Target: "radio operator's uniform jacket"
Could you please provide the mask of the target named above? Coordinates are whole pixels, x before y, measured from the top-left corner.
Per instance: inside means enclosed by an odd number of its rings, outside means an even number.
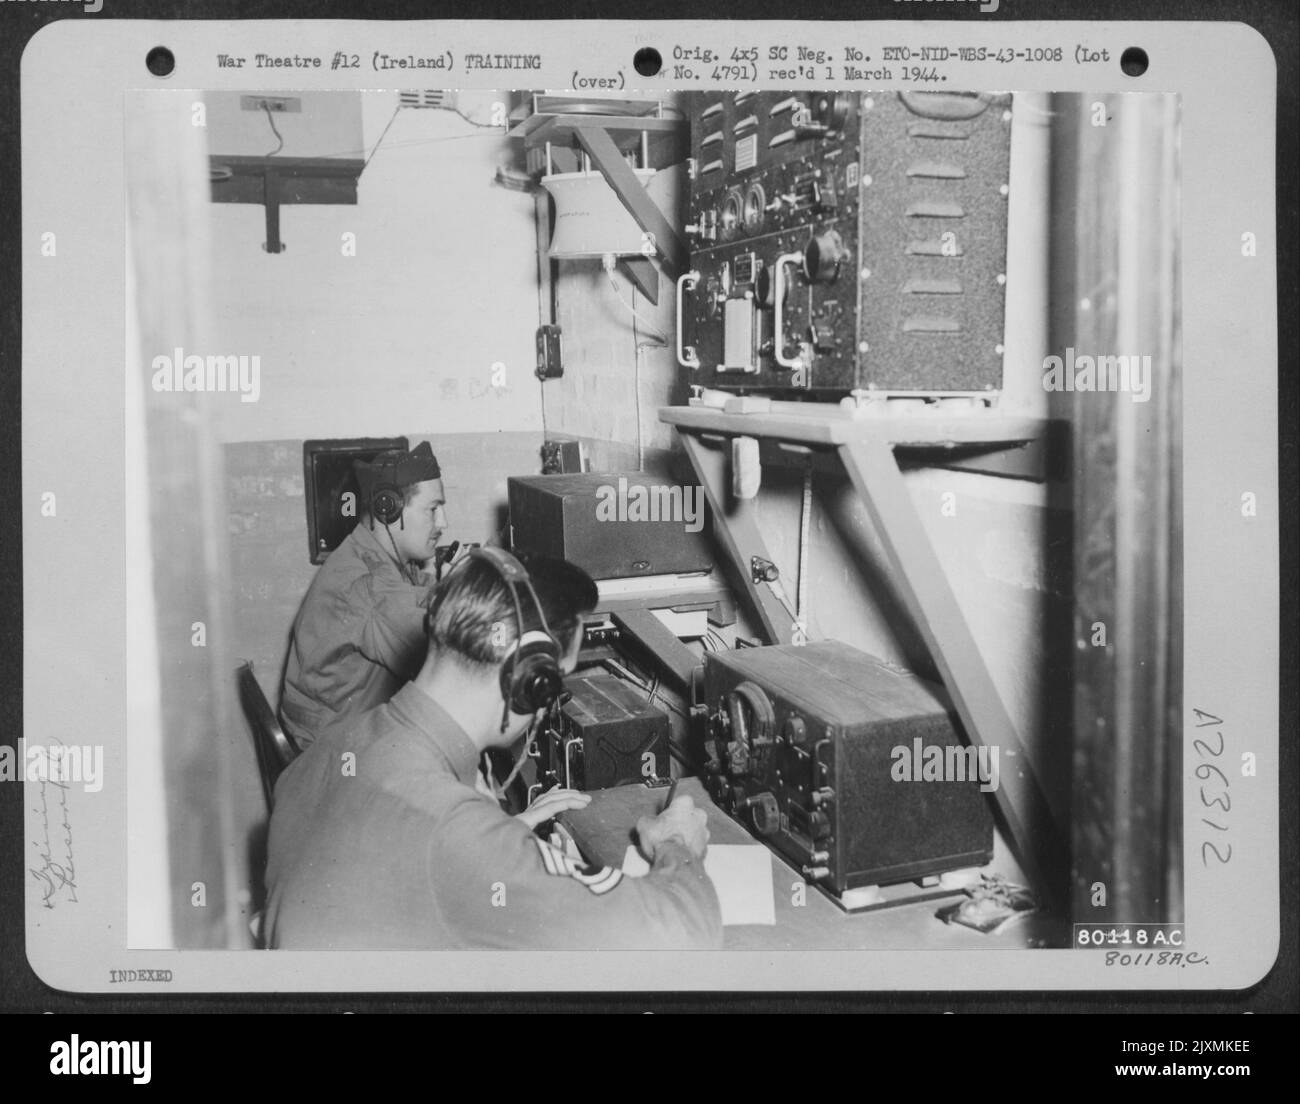
[[[682,844],[672,841],[658,848],[653,867],[644,878],[624,877],[618,869],[583,867],[501,810],[496,801],[475,789],[479,752],[459,725],[417,685],[411,684],[354,724],[332,729],[286,769],[277,784],[268,844],[266,938],[268,947],[302,949],[596,949],[715,948],[721,945],[721,921],[717,894],[702,865]]]
[[[328,557],[311,584],[294,623],[285,670],[280,706],[281,726],[303,749],[331,726],[382,704],[418,673],[427,651],[422,602],[429,586],[413,584],[398,563],[382,529],[361,521]]]

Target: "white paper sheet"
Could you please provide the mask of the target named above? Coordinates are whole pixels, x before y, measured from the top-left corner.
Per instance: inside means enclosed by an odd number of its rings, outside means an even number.
[[[709,845],[705,859],[705,869],[715,886],[720,902],[723,926],[749,924],[775,925],[775,912],[771,854],[765,847],[753,845],[719,845]],[[623,873],[630,877],[643,877],[649,872],[649,865],[634,845],[629,845],[622,866]]]

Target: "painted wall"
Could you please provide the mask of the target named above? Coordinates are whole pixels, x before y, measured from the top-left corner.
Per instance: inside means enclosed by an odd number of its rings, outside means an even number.
[[[362,94],[302,91],[283,93],[264,93],[268,97],[297,99],[301,110],[269,113],[265,110],[245,110],[242,101],[245,96],[257,96],[261,90],[250,89],[244,92],[206,92],[203,97],[206,110],[206,130],[209,152],[218,156],[262,157],[275,152],[275,156],[363,158],[368,150],[363,137]]]
[[[497,164],[513,164],[521,152],[499,129],[477,127],[450,111],[398,108],[396,93],[364,93],[360,108],[369,163],[359,178],[357,205],[293,205],[280,209],[284,253],[266,254],[262,206],[213,203],[215,323],[221,347],[210,352],[261,356],[261,393],[258,402],[221,404],[215,428],[222,442],[396,435],[416,425],[431,433],[517,431],[541,428],[533,366],[538,283],[533,199],[493,184]],[[461,93],[461,111],[485,124],[501,94]],[[336,109],[347,116],[353,106],[341,101]],[[303,106],[323,110],[316,97]]]

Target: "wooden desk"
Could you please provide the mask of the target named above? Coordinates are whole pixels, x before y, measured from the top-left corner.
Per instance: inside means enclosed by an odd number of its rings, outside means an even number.
[[[727,949],[762,950],[861,949],[941,949],[1018,948],[1049,943],[1062,937],[1058,926],[1044,917],[1034,917],[1012,925],[1001,933],[988,935],[936,919],[938,909],[960,899],[956,895],[855,914],[846,912],[770,850],[776,924],[772,925],[737,925],[724,928],[724,944]],[[640,816],[658,814],[668,794],[668,787],[652,788],[636,785],[592,792],[593,801],[585,809],[566,813],[561,818],[588,859],[621,868],[628,845],[635,843],[634,827]],[[711,843],[762,845],[742,826],[714,804],[697,778],[683,778],[678,783],[677,796],[689,795],[707,814]],[[1009,858],[1005,846],[995,846],[995,858],[988,871],[1000,870],[1012,878],[1019,874],[1005,868]],[[891,886],[884,891],[886,898],[897,896],[906,889]],[[803,905],[795,904],[802,886]]]

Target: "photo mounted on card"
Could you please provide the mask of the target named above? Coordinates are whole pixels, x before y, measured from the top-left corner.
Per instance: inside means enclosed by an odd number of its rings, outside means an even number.
[[[233,991],[1232,989],[1267,974],[1278,948],[1278,522],[1274,196],[1275,67],[1267,42],[1242,23],[991,23],[951,22],[450,23],[58,21],[35,35],[23,56],[25,735],[0,763],[25,794],[27,957],[47,985],[78,992]]]

